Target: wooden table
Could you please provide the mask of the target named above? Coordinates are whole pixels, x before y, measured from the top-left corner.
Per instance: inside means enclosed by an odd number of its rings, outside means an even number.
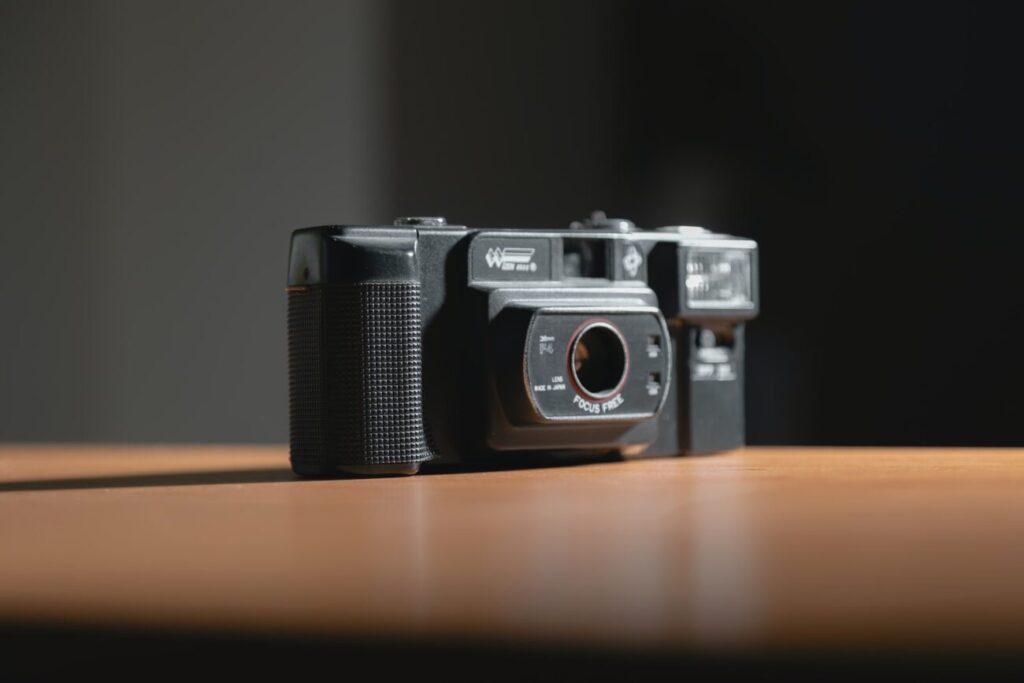
[[[299,481],[290,474],[284,447],[86,447],[9,445],[0,449],[0,623],[11,629],[53,626],[125,629],[160,628],[183,632],[356,639],[530,644],[649,652],[900,651],[1017,652],[1024,644],[1024,450],[754,448],[715,456],[525,469],[450,472],[405,478]]]

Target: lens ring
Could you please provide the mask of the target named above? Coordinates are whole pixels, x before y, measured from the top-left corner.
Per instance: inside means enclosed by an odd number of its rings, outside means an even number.
[[[628,376],[629,360],[628,346],[620,330],[608,320],[589,320],[581,324],[574,333],[567,357],[568,370],[577,391],[592,400],[602,402],[609,400],[620,392]]]

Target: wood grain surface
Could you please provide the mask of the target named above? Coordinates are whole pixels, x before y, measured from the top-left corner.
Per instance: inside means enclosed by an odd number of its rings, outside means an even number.
[[[465,637],[503,641],[676,648],[1024,647],[1024,450],[755,448],[714,456],[512,470],[450,472],[405,478],[298,481],[289,473],[285,447],[92,447],[0,446],[0,621],[7,623],[138,626],[337,635]]]

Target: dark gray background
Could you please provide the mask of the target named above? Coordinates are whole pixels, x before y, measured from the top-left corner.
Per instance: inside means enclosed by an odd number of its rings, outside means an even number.
[[[3,221],[0,308],[3,312],[0,438],[37,440],[284,441],[287,434],[284,277],[290,228],[341,220],[372,220],[390,215],[385,182],[389,150],[385,127],[385,18],[378,2],[308,3],[192,2],[4,3],[0,43],[3,107],[0,213]]]
[[[397,215],[441,215],[474,225],[562,226],[598,207],[649,226],[687,222],[754,237],[762,244],[763,316],[749,327],[748,420],[752,443],[1020,444],[1024,365],[1016,347],[1021,237],[1018,12],[942,3],[919,9],[835,3],[816,8],[737,3],[529,2],[3,2],[0,14],[0,440],[285,441],[286,435],[284,276],[288,234],[293,227],[333,222],[385,222]]]

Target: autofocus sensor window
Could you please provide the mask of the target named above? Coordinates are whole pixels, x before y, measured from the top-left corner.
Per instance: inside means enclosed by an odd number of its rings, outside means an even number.
[[[628,353],[625,342],[620,333],[608,323],[598,322],[586,326],[575,338],[571,353],[571,365],[573,374],[580,389],[593,398],[603,398],[609,396],[618,389],[624,380],[628,361]]]

